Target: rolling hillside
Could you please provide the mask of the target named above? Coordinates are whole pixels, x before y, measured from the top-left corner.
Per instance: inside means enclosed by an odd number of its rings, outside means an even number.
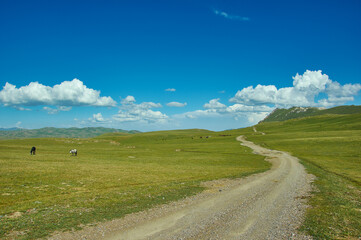
[[[262,121],[260,122],[268,122],[283,121],[291,119],[306,117],[322,115],[331,114],[352,114],[361,113],[361,106],[349,105],[351,106],[340,106],[332,108],[327,109],[311,107],[294,107],[287,109],[276,109]]]
[[[360,149],[361,143],[361,115],[359,106],[346,106],[324,110],[302,110],[295,108],[290,109],[287,116],[287,110],[279,110],[278,121],[264,121],[252,127],[233,131],[232,134],[243,134],[250,140],[267,148],[285,151],[299,158],[306,168],[308,172],[316,176],[314,183],[314,192],[308,203],[312,206],[307,213],[306,218],[301,230],[317,239],[358,239],[361,234],[361,205],[360,201],[361,185],[361,153]],[[282,121],[280,119],[290,116],[306,116],[307,111],[310,114],[317,114],[317,116],[310,116]]]
[[[0,129],[0,139],[8,139],[31,138],[86,138],[95,137],[107,133],[130,133],[128,134],[139,133],[135,130],[129,131],[119,129],[96,127],[98,128],[87,127],[89,128],[54,128],[46,127],[48,128],[34,129]]]

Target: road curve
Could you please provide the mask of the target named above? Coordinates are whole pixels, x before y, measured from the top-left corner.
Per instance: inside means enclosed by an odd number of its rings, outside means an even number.
[[[272,167],[269,171],[251,176],[238,180],[238,184],[231,188],[217,191],[205,198],[196,198],[181,207],[169,211],[165,214],[161,214],[162,208],[149,213],[139,214],[132,220],[133,224],[126,227],[121,227],[117,229],[113,226],[111,231],[104,230],[101,235],[95,234],[98,238],[113,240],[159,239],[163,240],[178,239],[253,239],[311,239],[310,237],[304,236],[297,232],[297,228],[302,222],[302,217],[306,208],[304,197],[308,195],[311,189],[310,184],[312,177],[306,173],[304,167],[299,163],[298,159],[284,152],[266,149],[246,140],[241,136],[236,139],[243,145],[253,149],[254,153],[266,156],[266,160],[272,163]],[[50,239],[69,239],[69,238],[54,238]],[[86,240],[92,237],[85,237]],[[152,217],[144,216],[148,214]]]

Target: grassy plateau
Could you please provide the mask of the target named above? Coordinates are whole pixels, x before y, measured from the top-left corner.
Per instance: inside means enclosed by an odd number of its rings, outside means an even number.
[[[126,214],[147,209],[156,205],[183,198],[202,191],[201,182],[221,178],[236,178],[267,170],[271,166],[260,156],[254,155],[250,150],[240,145],[235,139],[238,135],[244,135],[250,140],[268,148],[286,151],[299,158],[309,173],[315,175],[314,190],[309,200],[309,208],[301,230],[317,239],[359,239],[361,235],[361,114],[326,114],[275,122],[263,122],[254,127],[220,132],[214,132],[198,129],[130,134],[124,133],[108,133],[95,138],[56,138],[0,140],[0,239],[29,239],[44,238],[56,230],[61,231],[80,228],[87,224],[119,218]],[[70,156],[69,149],[78,148],[78,157]],[[34,157],[29,154],[31,146],[37,146],[37,153]]]
[[[237,178],[269,169],[269,163],[265,162],[263,157],[252,154],[251,150],[242,146],[235,140],[236,134],[224,134],[196,129],[195,130],[169,131],[132,134],[118,133],[110,133],[94,138],[81,139],[73,138],[43,138],[8,140],[0,140],[0,239],[29,239],[44,238],[53,232],[80,228],[87,224],[119,218],[126,214],[143,210],[156,205],[183,198],[203,190],[199,183],[205,181],[223,178]],[[68,151],[74,148],[78,149],[78,156],[71,156]],[[37,147],[36,155],[30,155],[30,149],[33,145]]]
[[[311,235],[316,239],[360,239],[361,235],[361,114],[347,114],[345,115],[326,115],[303,118],[279,122],[265,122],[255,126],[256,132],[251,128],[236,130],[237,135],[243,133],[250,140],[268,148],[286,151],[299,158],[306,167],[308,172],[314,174],[317,178],[314,184],[315,189],[309,203],[311,207],[307,213],[306,220],[301,230]]]

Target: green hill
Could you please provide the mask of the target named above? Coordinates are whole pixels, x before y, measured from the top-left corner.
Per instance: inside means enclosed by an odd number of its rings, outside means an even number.
[[[59,128],[45,127],[47,128],[35,129],[16,129],[10,130],[0,129],[0,139],[8,139],[31,138],[86,138],[95,137],[107,133],[128,133],[126,134],[139,133],[135,130],[129,131],[119,129],[98,127],[78,128]]]
[[[349,105],[351,106],[340,106],[332,108],[327,109],[311,107],[294,107],[287,109],[276,109],[262,121],[260,122],[269,122],[282,121],[299,118],[314,116],[330,114],[354,114],[361,113],[361,106]]]

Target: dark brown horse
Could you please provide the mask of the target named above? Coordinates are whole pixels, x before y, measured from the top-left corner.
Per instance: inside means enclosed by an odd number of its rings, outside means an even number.
[[[36,148],[34,145],[31,149],[30,153],[31,155],[35,155],[36,149]]]

